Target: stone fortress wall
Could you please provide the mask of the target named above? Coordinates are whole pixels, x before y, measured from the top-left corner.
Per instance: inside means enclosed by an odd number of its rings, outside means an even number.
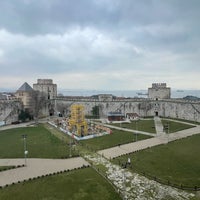
[[[74,104],[81,104],[85,106],[85,115],[91,115],[92,108],[95,106],[99,106],[100,112],[100,118],[107,118],[107,115],[109,112],[120,111],[124,114],[129,113],[137,113],[140,117],[156,116],[176,118],[189,120],[196,121],[200,122],[200,101],[188,101],[180,99],[153,100],[151,99],[125,99],[119,100],[105,101],[95,100],[90,98],[86,99],[65,98],[59,99],[54,100],[55,107],[55,111],[63,114],[67,116],[70,110],[70,106]]]
[[[22,103],[20,101],[14,100],[0,100],[0,125],[9,124],[13,123],[14,122],[18,121],[18,116],[20,111],[23,107]]]
[[[64,97],[66,98],[58,98],[50,100],[50,104],[48,104],[48,108],[43,108],[43,116],[49,116],[49,108],[54,109],[54,114],[57,114],[59,112],[66,116],[70,113],[70,106],[74,104],[81,104],[85,106],[85,115],[91,115],[92,108],[95,106],[99,106],[100,116],[102,118],[107,118],[107,115],[109,112],[120,111],[124,114],[129,113],[135,113],[139,114],[139,116],[143,117],[154,116],[156,115],[164,117],[169,117],[189,120],[196,121],[200,122],[200,101],[189,101],[178,99],[159,100],[145,99],[137,99],[131,98],[133,99],[109,100],[102,100],[89,98],[85,99],[75,98],[70,98]],[[0,122],[5,121],[6,124],[9,124],[18,120],[18,115],[20,110],[22,109],[22,105],[20,101],[8,100],[0,100]]]
[[[99,111],[100,117],[106,119],[109,112],[120,112],[125,115],[128,113],[137,113],[141,117],[156,116],[176,118],[184,119],[189,120],[196,121],[200,122],[200,101],[190,101],[182,99],[171,99],[171,89],[166,86],[166,83],[153,83],[151,88],[148,89],[148,98],[125,98],[115,97],[110,94],[101,94],[90,97],[57,97],[57,85],[53,83],[53,79],[38,79],[37,83],[33,85],[34,90],[38,90],[45,93],[48,101],[45,105],[41,110],[41,116],[58,115],[59,112],[64,116],[68,116],[70,113],[70,106],[74,104],[80,104],[84,105],[85,109],[85,114],[91,116],[92,114],[92,110],[95,106],[99,106]],[[19,111],[23,108],[23,106],[20,100],[0,100],[0,126],[3,121],[8,124],[18,120],[18,115]]]

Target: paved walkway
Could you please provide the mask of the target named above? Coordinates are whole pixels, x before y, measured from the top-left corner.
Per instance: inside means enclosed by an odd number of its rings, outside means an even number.
[[[161,135],[165,135],[166,134],[163,130],[163,125],[161,120],[160,117],[156,116],[154,118],[155,127],[157,135],[157,136]]]
[[[192,128],[176,132],[176,133],[167,134],[152,138],[140,141],[122,145],[115,147],[98,151],[98,153],[104,156],[109,159],[115,158],[122,155],[145,149],[151,147],[156,146],[161,144],[165,144],[169,142],[190,136],[200,133],[200,126],[199,126]]]
[[[26,127],[29,126],[34,125],[34,124],[33,120],[32,122],[23,123],[10,125],[2,126],[0,126],[0,131],[11,129],[16,128]]]
[[[63,159],[27,159],[27,166],[0,172],[0,186],[4,186],[8,184],[16,183],[19,181],[27,180],[30,178],[32,178],[57,172],[63,171],[66,170],[72,170],[76,168],[81,167],[84,165],[88,165],[90,164],[83,159],[84,158],[78,157],[77,158]],[[0,159],[0,166],[4,166],[23,165],[24,163],[24,159]]]

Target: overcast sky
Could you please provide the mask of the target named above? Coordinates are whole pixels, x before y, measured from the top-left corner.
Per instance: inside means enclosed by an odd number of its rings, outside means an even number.
[[[0,88],[10,88],[17,89],[26,81],[31,85],[36,82],[38,78],[52,78],[60,89],[130,90],[139,89],[147,89],[154,82],[166,82],[169,87],[183,89],[200,89],[200,0],[0,0]]]

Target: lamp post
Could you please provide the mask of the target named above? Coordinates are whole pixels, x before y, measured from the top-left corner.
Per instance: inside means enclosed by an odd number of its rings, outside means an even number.
[[[68,156],[72,157],[72,145],[71,136],[70,138],[70,155]]]
[[[169,136],[170,132],[169,127],[170,129],[169,123],[169,119],[168,122],[168,127],[167,125],[168,132],[167,137],[167,141],[169,144]]]
[[[72,142],[73,132],[71,136],[70,135],[69,148],[69,157],[72,157]]]
[[[27,136],[28,135],[24,134],[22,136],[24,143],[24,156],[25,162],[25,166],[27,166],[27,158],[28,150],[27,152],[26,140]]]
[[[135,140],[137,143],[137,137],[138,125],[138,121],[135,122],[136,128]]]

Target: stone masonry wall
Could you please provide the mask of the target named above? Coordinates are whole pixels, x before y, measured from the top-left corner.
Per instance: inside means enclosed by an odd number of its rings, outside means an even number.
[[[71,100],[58,100],[57,98],[55,106],[55,110],[61,112],[65,115],[69,114],[71,104],[83,104],[85,107],[85,114],[87,115],[91,115],[92,108],[95,106],[99,106],[100,110],[100,114],[101,118],[107,118],[107,115],[109,112],[120,111],[125,114],[128,113],[137,113],[142,117],[153,116],[158,115],[164,117],[168,117],[184,119],[200,122],[200,102],[192,102],[181,100],[161,100],[159,101],[147,99],[137,100],[138,99],[133,99],[121,101],[99,101],[85,100],[81,101],[80,99],[76,101],[75,99]],[[60,111],[59,108],[63,108]]]
[[[159,101],[147,99],[131,99],[107,101],[102,101],[87,99],[82,100],[80,99],[58,99],[52,100],[50,104],[42,110],[44,116],[49,116],[49,109],[54,110],[54,114],[61,113],[66,117],[70,112],[70,106],[74,104],[83,104],[85,107],[85,115],[92,115],[92,108],[95,106],[99,106],[100,110],[100,118],[107,118],[107,115],[109,112],[120,111],[125,114],[128,113],[135,113],[140,114],[138,115],[142,117],[153,116],[158,115],[164,117],[168,117],[184,119],[200,122],[200,102],[193,102],[181,100],[161,100]],[[18,116],[19,112],[22,108],[22,104],[18,101],[4,100],[0,102],[0,122],[4,121],[8,124],[18,120]]]
[[[22,103],[20,101],[6,100],[1,100],[0,103],[0,122],[4,122],[6,124],[11,124],[11,123],[16,121],[18,120],[18,116],[19,112],[22,108]]]

